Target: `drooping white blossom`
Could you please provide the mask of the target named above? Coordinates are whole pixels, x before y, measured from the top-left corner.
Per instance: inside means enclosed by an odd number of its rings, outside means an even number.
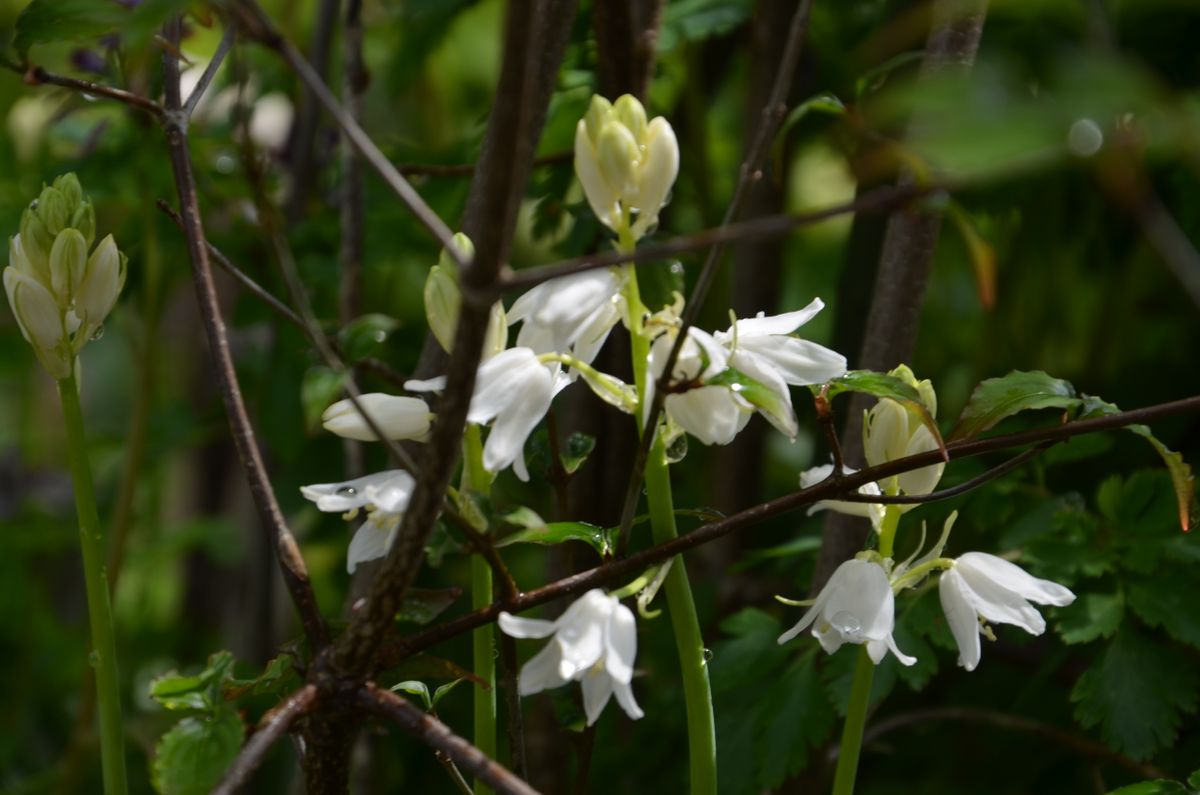
[[[625,304],[621,292],[625,276],[620,270],[611,268],[588,271],[550,280],[534,287],[519,297],[508,310],[507,319],[510,324],[523,323],[516,341],[516,346],[529,348],[538,353],[569,353],[587,364],[593,361],[612,329],[625,313]]]
[[[307,485],[301,488],[302,495],[315,503],[320,512],[343,513],[352,519],[361,509],[366,511],[367,519],[356,531],[349,546],[347,556],[347,571],[353,573],[359,563],[385,556],[390,548],[416,483],[413,477],[403,470],[388,470],[344,482]]]
[[[909,456],[938,449],[938,442],[918,411],[889,398],[882,398],[864,415],[864,455],[869,466],[875,466]],[[932,492],[940,479],[945,467],[944,463],[939,463],[890,477],[881,486],[885,492],[909,495],[923,495]],[[929,380],[918,381],[907,366],[901,365],[890,372],[916,389],[930,417],[936,417],[937,407],[936,395]],[[913,506],[904,506],[900,510],[908,510]]]
[[[1011,562],[987,553],[971,552],[957,558],[952,567],[942,573],[939,583],[939,595],[942,606],[959,650],[959,664],[969,671],[974,670],[981,658],[980,634],[984,631],[981,621],[1016,625],[1033,635],[1043,634],[1046,621],[1030,602],[1046,605],[1063,606],[1073,603],[1075,595],[1066,587],[1048,580],[1036,578]]]
[[[518,681],[520,695],[530,695],[575,681],[581,684],[588,726],[594,724],[612,695],[631,719],[640,719],[644,714],[635,701],[631,686],[637,647],[636,622],[632,612],[615,597],[593,588],[578,599],[555,621],[518,618],[506,612],[499,614],[499,625],[502,631],[515,638],[551,638],[547,645],[522,667]]]
[[[666,396],[663,405],[668,415],[679,427],[705,444],[727,444],[745,427],[755,407],[726,385],[704,385],[703,381],[728,369],[729,353],[707,332],[691,327],[672,369],[672,381],[681,390]],[[651,344],[647,374],[647,387],[643,410],[648,412],[653,399],[656,381],[661,377],[675,339],[675,333],[663,333]]]
[[[879,664],[889,649],[903,665],[912,666],[917,658],[906,655],[898,649],[892,635],[894,628],[894,595],[887,571],[878,562],[856,558],[842,563],[835,571],[812,605],[796,625],[779,637],[779,644],[787,642],[809,627],[825,651],[832,654],[845,643],[865,645],[868,653],[874,663]]]

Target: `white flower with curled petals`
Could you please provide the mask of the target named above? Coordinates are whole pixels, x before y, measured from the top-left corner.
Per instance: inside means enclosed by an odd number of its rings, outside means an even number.
[[[779,637],[778,643],[783,644],[810,626],[824,650],[832,654],[845,643],[863,644],[874,664],[879,664],[889,650],[906,666],[914,665],[917,659],[900,652],[893,638],[894,622],[894,595],[888,574],[880,564],[872,560],[852,559],[841,564],[835,571],[812,605],[796,625]]]
[[[426,403],[418,398],[390,395],[382,393],[366,393],[357,398],[363,409],[390,440],[423,440],[428,436],[432,416]],[[339,436],[360,441],[378,441],[377,436],[352,402],[348,399],[338,401],[327,408],[322,415],[322,422],[325,429]]]
[[[506,612],[499,614],[499,626],[506,634],[516,638],[544,638],[553,636],[548,644],[522,667],[518,681],[520,695],[531,695],[575,681],[581,682],[587,725],[592,726],[613,694],[630,719],[640,719],[644,714],[635,701],[631,686],[637,647],[636,622],[631,610],[620,603],[619,599],[594,588],[578,599],[555,621],[518,618]]]
[[[981,651],[980,635],[984,630],[981,621],[1016,625],[1033,635],[1043,634],[1046,625],[1044,618],[1029,602],[1057,606],[1070,605],[1076,596],[1066,587],[1048,580],[1036,578],[1011,562],[987,553],[971,552],[958,558],[952,567],[942,573],[939,583],[939,595],[942,606],[959,650],[959,664],[969,671],[974,670],[980,661]]]
[[[345,482],[308,485],[301,488],[302,495],[315,503],[319,511],[334,513],[345,513],[351,519],[363,508],[368,514],[367,519],[354,534],[347,553],[347,571],[352,574],[361,562],[383,557],[390,549],[415,485],[414,477],[402,470],[388,470]]]
[[[703,381],[728,369],[729,353],[710,334],[692,326],[672,369],[672,381],[681,387],[688,384],[693,386],[668,395],[663,404],[668,415],[682,429],[707,445],[727,445],[745,427],[755,407],[725,384],[703,385]],[[658,336],[650,346],[646,395],[642,410],[647,413],[653,400],[655,385],[662,374],[676,337],[674,331]]]
[[[529,348],[538,353],[570,353],[588,365],[592,362],[613,328],[624,316],[625,304],[621,292],[625,277],[618,269],[601,269],[553,279],[536,286],[518,298],[507,313],[508,324],[523,323],[515,345]]]

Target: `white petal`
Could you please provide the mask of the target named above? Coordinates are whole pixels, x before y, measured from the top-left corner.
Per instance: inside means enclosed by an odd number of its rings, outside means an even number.
[[[555,622],[538,619],[529,619],[517,617],[503,610],[498,617],[499,626],[504,633],[515,638],[545,638],[553,634],[556,628]]]
[[[830,349],[807,340],[789,336],[753,337],[743,339],[739,336],[738,349],[750,352],[768,359],[787,383],[794,385],[804,385],[821,384],[846,373],[847,365],[845,357]]]
[[[438,376],[430,379],[412,379],[405,381],[403,385],[404,389],[413,392],[432,392],[441,391],[445,389],[447,379],[446,376]]]
[[[367,483],[363,488],[364,494],[368,501],[379,510],[388,513],[401,513],[407,509],[408,503],[415,486],[415,479],[406,471],[394,470],[391,478]]]
[[[987,578],[1024,598],[1038,603],[1059,606],[1070,605],[1075,599],[1075,595],[1066,587],[1048,580],[1036,578],[1029,574],[1018,566],[1002,558],[985,553],[971,552],[963,555],[958,559],[958,566],[962,566],[964,577],[970,575],[970,583],[975,581],[975,575]]]
[[[636,720],[641,718],[645,715],[636,702],[632,690],[631,684],[627,683],[622,683],[614,681],[612,684],[614,694],[619,704],[631,719]]]
[[[301,487],[302,496],[316,503],[318,510],[325,512],[345,512],[372,504],[371,493],[376,493],[395,481],[399,487],[407,480],[411,492],[412,477],[402,470],[388,470],[348,481],[335,483],[314,484]]]
[[[545,283],[549,297],[539,305],[533,316],[537,322],[553,326],[564,324],[574,326],[582,323],[605,303],[610,301],[620,288],[620,281],[611,269],[597,269],[555,279]]]
[[[897,475],[897,482],[902,492],[909,495],[922,495],[931,493],[936,487],[943,473],[945,466],[943,462]],[[937,441],[927,426],[919,425],[913,432],[904,451],[905,457],[938,449]]]
[[[808,511],[810,515],[819,510],[829,509],[841,513],[870,519],[876,532],[880,527],[885,509],[883,505],[874,503],[863,503],[834,500],[822,500],[811,506]],[[833,464],[810,468],[800,474],[800,487],[807,488],[827,479],[832,474]],[[882,493],[877,483],[870,482],[858,487],[857,493],[869,496],[877,496]],[[857,471],[845,466],[843,472],[847,475]]]
[[[467,421],[477,424],[484,424],[512,405],[524,400],[523,392],[527,383],[547,371],[537,360],[537,356],[530,348],[517,347],[502,352],[483,363],[478,370],[475,386]]]
[[[347,557],[347,571],[353,575],[358,563],[384,557],[387,553],[399,524],[399,516],[392,516],[390,521],[383,525],[372,520],[363,523],[355,533],[348,548]]]
[[[874,664],[878,665],[886,655],[889,648],[885,640],[871,640],[865,644],[868,654]]]
[[[605,630],[611,615],[614,600],[599,589],[593,589],[575,601],[557,620],[558,631],[554,642],[558,643],[562,651],[559,673],[565,678],[577,678],[601,660],[605,652]]]
[[[959,664],[968,671],[973,671],[979,663],[981,655],[980,628],[977,615],[966,593],[965,586],[955,567],[942,573],[938,584],[940,601],[948,623],[959,650]]]
[[[585,712],[587,716],[587,726],[594,725],[613,693],[613,680],[602,670],[592,670],[582,678],[581,682]]]
[[[908,412],[901,404],[892,399],[881,399],[865,414],[863,427],[864,439],[864,456],[870,466],[878,466],[884,463],[904,457],[910,437]]]
[[[779,407],[777,411],[769,411],[761,406],[757,407],[760,413],[778,430],[790,439],[794,440],[798,431],[798,425],[792,404],[790,390],[777,369],[773,367],[768,360],[738,348],[729,359],[730,366],[758,381],[770,391]]]
[[[611,613],[607,629],[605,668],[616,682],[628,684],[632,678],[637,646],[636,623],[632,610],[617,602]]]
[[[575,170],[589,204],[599,220],[608,227],[615,228],[621,214],[617,202],[617,193],[607,182],[602,174],[596,150],[587,134],[585,122],[581,118],[576,130],[574,160]]]
[[[561,658],[561,647],[556,641],[551,641],[524,665],[519,673],[518,686],[520,695],[530,695],[561,686],[570,680],[559,675],[559,670]]]
[[[963,585],[963,593],[976,612],[989,622],[1010,624],[1021,627],[1031,634],[1040,635],[1045,629],[1045,620],[1035,608],[1019,594],[968,567],[956,566]]]
[[[490,472],[498,472],[506,467],[519,461],[513,469],[520,479],[527,481],[529,476],[524,463],[524,445],[529,435],[545,415],[552,401],[554,380],[549,371],[540,365],[536,365],[536,370],[530,371],[521,386],[519,393],[510,397],[510,401],[500,412],[484,446],[484,467]]]
[[[639,214],[635,227],[635,234],[644,234],[655,221],[677,177],[679,166],[679,149],[676,137],[670,124],[662,117],[655,117],[647,127],[644,155],[639,171],[637,205]]]
[[[389,439],[398,440],[410,439],[415,440],[424,438],[428,433],[430,426],[430,414],[428,405],[419,398],[396,396],[380,393],[367,393],[358,398],[362,409],[370,416]],[[349,399],[336,402],[327,408],[322,416],[323,425],[328,430],[342,437],[362,441],[376,441],[377,437],[353,403]]]
[[[703,443],[709,445],[716,444],[721,445],[728,444],[745,425],[751,413],[741,408],[728,388],[723,386],[706,386],[690,390],[684,393],[669,395],[665,401],[666,410],[680,427]]]
[[[897,646],[893,636],[890,634],[884,639],[887,649],[891,651],[898,661],[905,666],[912,666],[917,662],[917,658],[903,653]]]

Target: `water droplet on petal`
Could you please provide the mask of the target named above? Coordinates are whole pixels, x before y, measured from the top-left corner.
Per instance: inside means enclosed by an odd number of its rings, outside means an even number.
[[[357,488],[350,486],[342,486],[337,489],[335,493],[338,496],[355,496],[357,493]]]
[[[99,325],[93,330],[89,336],[89,341],[96,341],[102,338],[104,334],[104,325]]]
[[[714,654],[712,650],[708,648],[703,648],[703,657],[706,664],[712,660],[714,656]]]
[[[688,448],[687,435],[681,433],[677,438],[673,440],[665,452],[665,457],[669,463],[677,463],[682,460],[687,454]]]
[[[829,618],[829,623],[843,635],[853,635],[861,630],[861,623],[857,617],[848,611],[839,611]]]

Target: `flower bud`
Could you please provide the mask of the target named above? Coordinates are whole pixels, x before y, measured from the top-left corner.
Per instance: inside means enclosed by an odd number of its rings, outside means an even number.
[[[64,202],[68,215],[72,215],[84,200],[82,188],[76,175],[71,171],[56,178],[52,184],[52,189],[59,193]]]
[[[600,222],[612,229],[616,229],[622,218],[618,195],[602,175],[601,168],[587,118],[577,124],[574,152],[574,164],[577,176],[590,206]]]
[[[641,154],[637,141],[628,128],[621,124],[611,123],[602,128],[596,147],[601,173],[606,181],[626,205],[630,206],[636,199],[638,188],[638,168]]]
[[[3,280],[8,300],[24,337],[30,343],[43,367],[56,379],[66,378],[71,372],[71,361],[63,352],[64,333],[62,313],[50,291],[33,277],[11,266],[4,269]]]
[[[445,351],[451,352],[460,306],[461,297],[457,281],[452,272],[438,264],[431,268],[424,287],[424,302],[427,321],[433,334]]]
[[[80,204],[72,216],[70,222],[70,226],[80,231],[84,238],[87,245],[90,247],[94,241],[95,233],[95,219],[94,208],[89,200]]]
[[[634,228],[635,236],[641,237],[657,222],[658,214],[665,202],[678,174],[679,164],[679,149],[676,137],[669,123],[663,117],[657,117],[647,126],[645,150],[640,168],[637,204],[638,218]]]
[[[49,274],[48,259],[50,250],[54,242],[54,237],[47,230],[44,224],[33,209],[25,209],[20,220],[19,235],[22,249],[32,267],[32,271],[38,274],[43,281],[49,283]]]
[[[82,234],[78,230],[67,228],[58,234],[50,251],[49,262],[51,281],[50,287],[60,305],[65,308],[71,305],[76,291],[84,276],[87,264],[87,246]]]
[[[88,336],[101,325],[115,303],[125,280],[125,257],[117,248],[111,234],[103,239],[88,260],[84,277],[75,293],[75,312],[82,320],[85,327],[84,334]]]
[[[594,95],[582,122],[584,123],[587,136],[593,146],[597,144],[601,131],[612,115],[613,105],[605,98],[599,95]]]
[[[63,193],[52,187],[48,187],[43,189],[34,209],[50,236],[55,236],[70,224],[71,210]]]
[[[642,103],[634,96],[626,94],[620,97],[612,107],[612,115],[614,119],[624,125],[638,142],[643,141],[647,128],[647,117]]]
[[[430,413],[426,403],[418,398],[388,395],[383,393],[369,393],[361,396],[358,400],[364,411],[368,413],[387,438],[395,440],[424,440],[430,429]],[[378,437],[350,400],[341,400],[328,407],[321,417],[325,428],[339,436],[360,441],[377,441]]]

